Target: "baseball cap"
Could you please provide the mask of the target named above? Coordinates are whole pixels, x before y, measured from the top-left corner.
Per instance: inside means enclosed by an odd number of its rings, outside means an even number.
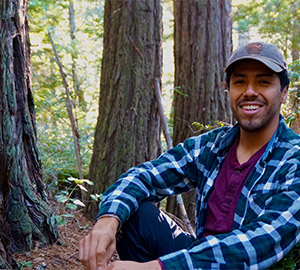
[[[283,55],[279,50],[276,45],[262,42],[253,42],[239,47],[235,50],[229,59],[226,67],[224,72],[227,72],[231,66],[235,63],[240,60],[247,59],[253,59],[261,62],[275,72],[280,72],[287,69],[286,61]]]

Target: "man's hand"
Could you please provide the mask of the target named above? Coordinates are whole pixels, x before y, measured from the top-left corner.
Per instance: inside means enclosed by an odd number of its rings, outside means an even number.
[[[88,270],[96,270],[100,267],[104,269],[116,249],[116,235],[119,223],[117,219],[113,217],[103,217],[97,221],[91,233],[90,233],[84,238],[79,242],[79,260],[86,266]]]
[[[129,261],[115,261],[105,268],[105,270],[161,270],[161,267],[158,261],[157,260],[153,260],[155,261],[152,261],[144,263],[140,263]]]

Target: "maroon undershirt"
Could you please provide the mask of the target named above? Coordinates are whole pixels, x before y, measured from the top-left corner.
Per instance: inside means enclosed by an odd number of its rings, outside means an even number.
[[[215,181],[214,188],[208,202],[208,210],[203,235],[204,236],[230,232],[232,229],[234,215],[238,200],[241,192],[246,180],[257,162],[265,151],[267,144],[265,145],[253,155],[247,162],[240,164],[237,159],[237,148],[238,140],[235,141],[230,149],[228,154]]]

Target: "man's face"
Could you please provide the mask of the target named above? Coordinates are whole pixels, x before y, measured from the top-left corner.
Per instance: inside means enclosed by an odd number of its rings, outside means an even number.
[[[279,117],[281,103],[286,101],[288,87],[281,92],[280,80],[277,74],[262,63],[258,61],[249,59],[237,62],[234,67],[230,80],[229,92],[231,104],[231,108],[234,116],[239,123],[242,129],[248,132],[254,132],[269,128],[273,130],[277,128]]]

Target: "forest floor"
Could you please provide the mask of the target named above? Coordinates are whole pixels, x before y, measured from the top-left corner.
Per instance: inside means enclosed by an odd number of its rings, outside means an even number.
[[[75,217],[69,218],[67,224],[63,226],[59,226],[59,239],[57,243],[51,246],[45,248],[32,250],[23,254],[15,254],[14,256],[20,266],[24,270],[71,270],[84,270],[85,268],[78,259],[78,244],[79,240],[86,236],[93,227],[94,221],[87,219],[80,211],[74,213]]]
[[[43,248],[39,248],[20,254],[13,254],[21,270],[85,270],[86,268],[82,265],[78,259],[78,246],[79,240],[83,238],[93,229],[94,221],[86,218],[81,211],[68,210],[75,216],[67,219],[67,224],[63,226],[58,225],[59,233],[59,239],[54,245]],[[187,228],[182,220],[168,213],[167,214],[182,228],[187,231]],[[58,203],[54,200],[50,199],[52,208],[55,214],[59,215]],[[115,253],[111,261],[116,260],[118,256]]]

